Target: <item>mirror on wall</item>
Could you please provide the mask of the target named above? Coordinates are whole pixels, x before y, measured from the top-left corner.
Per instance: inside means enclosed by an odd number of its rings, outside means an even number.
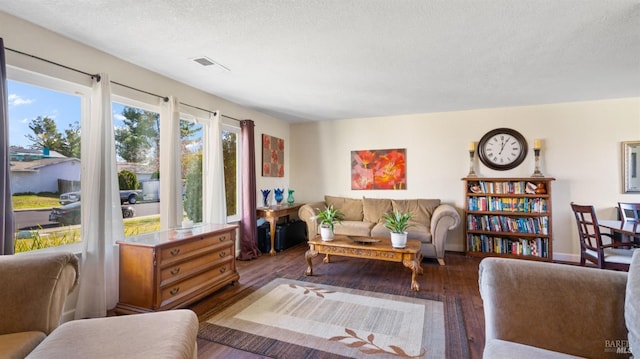
[[[625,193],[640,193],[640,141],[626,141],[622,142],[623,168],[623,188]]]

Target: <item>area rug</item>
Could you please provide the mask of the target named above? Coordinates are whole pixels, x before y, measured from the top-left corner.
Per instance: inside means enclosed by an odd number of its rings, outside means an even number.
[[[242,350],[274,358],[443,358],[447,357],[464,358],[469,356],[460,306],[455,298],[418,292],[412,297],[310,282],[302,279],[276,278],[256,289],[247,289],[209,313],[201,324],[198,337]]]

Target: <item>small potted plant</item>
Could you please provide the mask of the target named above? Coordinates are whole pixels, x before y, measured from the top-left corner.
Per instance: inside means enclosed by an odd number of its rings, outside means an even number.
[[[321,211],[318,209],[319,212],[316,216],[316,218],[320,219],[320,232],[322,240],[327,241],[333,240],[334,236],[334,223],[341,223],[344,215],[338,210],[331,205],[330,205]]]
[[[391,213],[385,213],[382,217],[385,223],[384,226],[391,231],[391,242],[393,248],[405,248],[407,240],[407,229],[413,225],[408,223],[414,216],[409,212],[403,213],[394,209]]]

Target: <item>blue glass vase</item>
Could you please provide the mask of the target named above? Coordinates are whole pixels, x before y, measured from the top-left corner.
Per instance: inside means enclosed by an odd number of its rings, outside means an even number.
[[[276,188],[275,190],[274,188],[275,198],[275,200],[279,206],[283,199],[283,194],[284,190],[282,189]]]
[[[270,190],[266,189],[268,190],[261,190],[261,191],[263,195],[263,206],[265,207],[269,207],[268,199],[269,193],[270,195]]]

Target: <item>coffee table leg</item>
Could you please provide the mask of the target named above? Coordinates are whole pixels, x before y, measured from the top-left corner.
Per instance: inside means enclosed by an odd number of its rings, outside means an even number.
[[[323,258],[323,263],[330,263],[330,258],[328,252],[325,256],[324,260]]]
[[[411,269],[412,270],[411,289],[411,290],[415,291],[419,291],[420,290],[419,285],[416,279],[416,275],[419,273],[422,274],[423,272],[422,268],[419,263],[416,259],[412,259],[408,260],[404,260],[403,262],[404,266]]]
[[[313,274],[312,269],[312,259],[316,257],[317,256],[319,252],[314,250],[309,249],[305,254],[305,258],[308,265],[308,267],[306,271],[305,270],[305,275],[310,276]]]

